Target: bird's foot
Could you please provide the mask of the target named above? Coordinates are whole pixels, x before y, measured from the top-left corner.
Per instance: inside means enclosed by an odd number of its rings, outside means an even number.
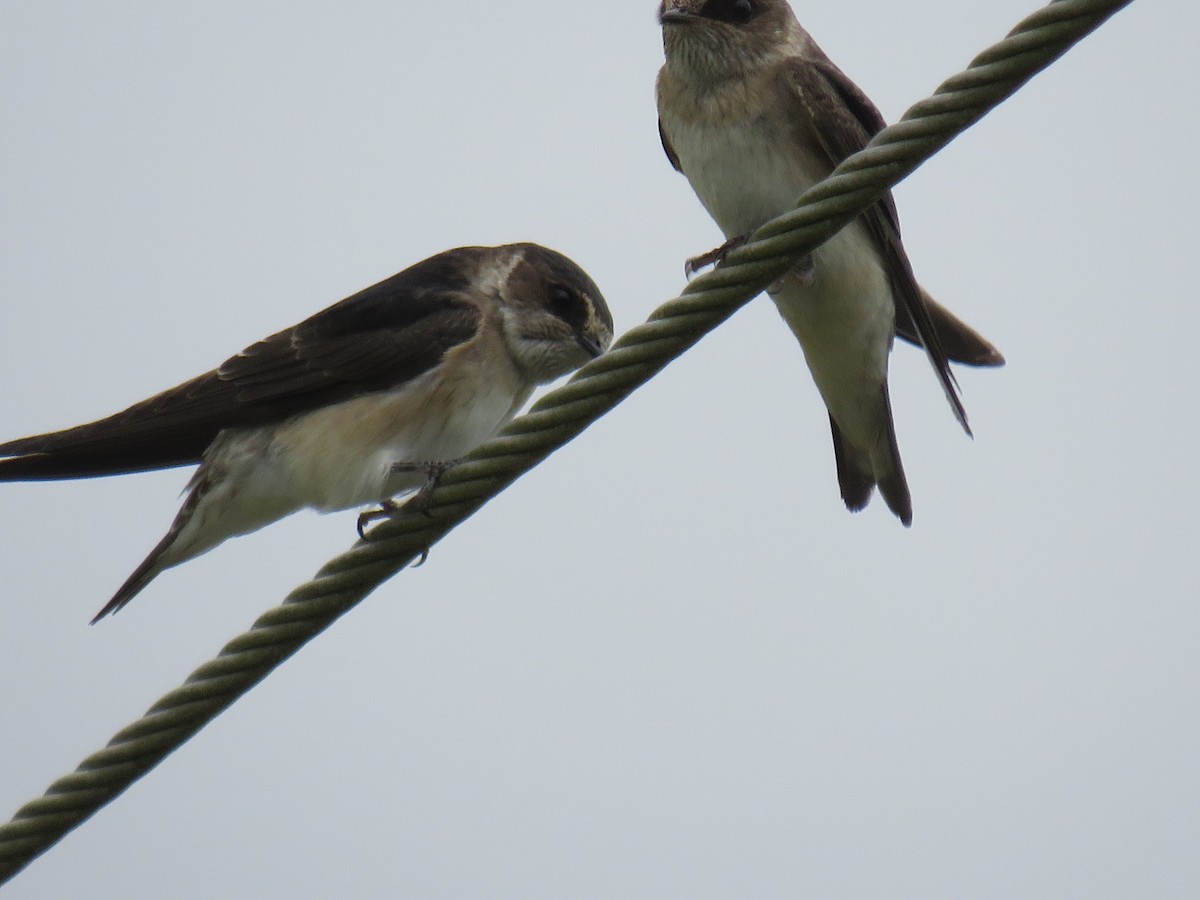
[[[379,508],[362,512],[357,519],[357,530],[360,537],[365,539],[364,529],[372,522],[396,517],[403,511],[412,510],[431,517],[427,509],[430,497],[439,478],[449,469],[461,462],[462,457],[447,461],[436,461],[411,463],[401,462],[394,463],[389,470],[393,473],[401,473],[424,472],[425,480],[417,492],[404,503],[391,499],[381,501]]]
[[[690,279],[697,271],[710,265],[717,265],[724,261],[727,254],[745,244],[748,239],[748,235],[740,235],[729,240],[718,247],[707,252],[691,258],[685,262],[685,277]]]
[[[379,508],[362,512],[357,519],[357,529],[360,539],[370,540],[365,531],[367,525],[374,521],[393,518],[405,511],[415,511],[432,518],[428,510],[429,499],[440,477],[449,469],[462,462],[463,457],[450,460],[411,463],[403,462],[394,463],[389,470],[393,473],[401,473],[424,472],[425,481],[413,496],[403,503],[390,499],[381,500]],[[411,567],[419,567],[427,560],[430,551],[427,547],[422,549],[419,559]]]
[[[391,518],[397,515],[403,506],[392,499],[386,499],[380,502],[380,508],[364,511],[358,516],[356,528],[360,539],[367,540],[365,529],[367,525],[374,521]]]
[[[364,541],[371,541],[372,539],[364,529],[371,522],[378,520],[392,518],[399,514],[404,505],[390,499],[381,501],[379,509],[365,511],[359,515],[357,522],[357,530],[360,538]],[[428,558],[430,551],[429,546],[421,549],[419,559],[411,566],[414,568],[421,566]]]
[[[811,287],[815,282],[815,267],[812,256],[808,254],[801,258],[795,266],[767,287],[767,292],[772,295],[776,294],[781,291],[788,278],[794,278],[803,287]]]
[[[796,278],[804,287],[811,287],[815,282],[815,267],[812,254],[807,254],[799,260],[795,267],[792,269],[790,274]]]

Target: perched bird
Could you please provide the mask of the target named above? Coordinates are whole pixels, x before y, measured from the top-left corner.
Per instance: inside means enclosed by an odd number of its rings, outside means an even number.
[[[828,58],[798,22],[785,0],[663,0],[658,13],[663,32],[665,63],[656,79],[660,137],[671,164],[685,175],[703,205],[729,239],[724,246],[691,262],[711,263],[763,223],[791,209],[800,195],[869,141],[886,124],[876,107]],[[888,359],[894,334],[924,347],[960,424],[970,433],[948,361],[988,367],[1004,364],[996,348],[930,298],[917,283],[902,244],[896,210],[890,192],[768,289],[782,316],[798,340],[829,413],[841,496],[851,511],[863,509],[877,484],[888,506],[905,525],[911,524],[911,500],[896,441],[887,385]]]
[[[539,245],[524,243],[495,247],[464,247],[440,253],[240,352],[214,370],[93,423],[0,444],[0,480],[21,481],[95,477],[199,463],[181,509],[166,535],[92,621],[123,607],[161,571],[202,554],[230,537],[250,532],[307,506],[326,512],[380,502],[422,486],[428,471],[462,456],[493,435],[516,414],[536,386],[570,372],[608,348],[614,329],[605,299],[589,276],[569,258]]]

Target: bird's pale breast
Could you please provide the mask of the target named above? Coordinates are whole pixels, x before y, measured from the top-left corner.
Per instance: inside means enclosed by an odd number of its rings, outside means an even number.
[[[462,347],[450,352],[442,365],[393,391],[370,394],[307,414],[278,428],[274,448],[297,492],[304,495],[300,505],[330,511],[373,503],[421,485],[423,473],[392,473],[393,463],[420,463],[451,460],[462,456],[495,434],[528,398],[533,387],[520,379],[510,365],[481,365],[470,356],[478,347]]]

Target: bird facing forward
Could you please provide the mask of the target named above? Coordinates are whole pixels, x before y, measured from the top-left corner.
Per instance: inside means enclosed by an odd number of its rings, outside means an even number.
[[[833,64],[798,22],[785,0],[663,0],[659,10],[666,59],[656,81],[660,136],[669,161],[683,173],[732,246],[769,220],[791,209],[801,194],[826,176],[845,158],[863,148],[886,123],[871,101]],[[948,361],[984,366],[1003,365],[1002,355],[989,343],[933,300],[918,286],[902,244],[895,205],[889,193],[768,289],[781,315],[798,340],[829,414],[841,495],[849,510],[863,509],[877,484],[888,506],[906,526],[912,522],[911,498],[897,446],[887,386],[888,359],[894,335],[923,346],[960,424],[970,433]],[[697,259],[709,262],[722,257],[720,249]]]
[[[534,243],[463,248],[442,252],[240,352],[214,370],[93,423],[0,444],[0,480],[21,481],[82,478],[197,464],[182,507],[166,535],[92,621],[119,610],[162,571],[199,555],[231,537],[253,531],[307,506],[325,512],[383,502],[422,485],[427,467],[459,458],[496,433],[525,403],[535,386],[565,375],[606,350],[614,333],[610,311],[592,279],[568,257]]]

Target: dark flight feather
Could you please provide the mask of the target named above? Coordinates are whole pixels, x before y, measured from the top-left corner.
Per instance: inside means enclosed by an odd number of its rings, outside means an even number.
[[[789,64],[796,95],[805,105],[813,121],[813,133],[825,151],[832,168],[867,144],[886,124],[878,110],[865,94],[830,61],[795,59]],[[901,242],[899,218],[890,190],[860,217],[885,262],[898,308],[903,308],[929,358],[953,411],[963,428],[970,434],[967,419],[948,360]]]
[[[318,313],[298,325],[260,341],[211,371],[102,420],[61,431],[0,443],[0,480],[40,480],[99,476],[195,464],[223,428],[262,426],[363,394],[395,388],[434,368],[449,349],[474,337],[482,316],[471,296],[473,267],[461,258],[481,248],[462,248],[427,259]]]

